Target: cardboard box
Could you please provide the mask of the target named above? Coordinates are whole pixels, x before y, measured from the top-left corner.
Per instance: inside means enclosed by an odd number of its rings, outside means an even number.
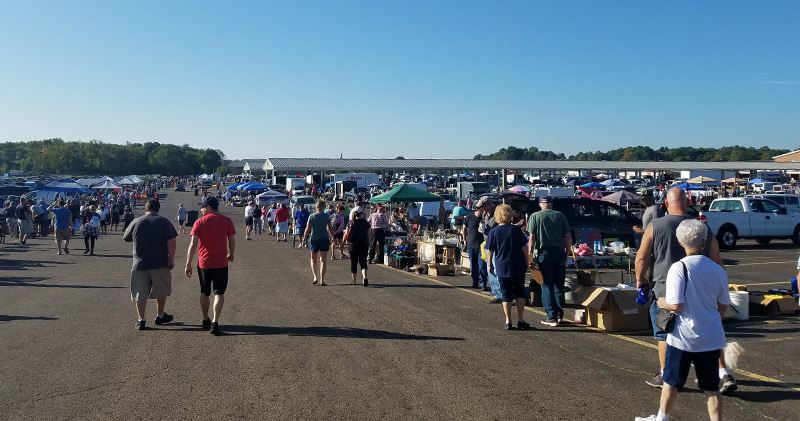
[[[635,302],[638,294],[636,288],[602,287],[581,287],[575,293],[575,301],[586,308],[586,324],[608,331],[615,332],[646,330],[650,328],[649,313],[649,305],[642,306]]]
[[[762,292],[751,292],[749,297],[750,301],[750,311],[755,314],[764,314],[773,317],[781,315],[790,315],[800,310],[800,306],[797,299],[791,296],[766,294]]]
[[[452,272],[453,269],[451,265],[437,264],[428,264],[428,275],[433,276],[443,276],[447,275]]]
[[[729,284],[729,291],[747,291],[747,287],[746,285],[736,284]]]

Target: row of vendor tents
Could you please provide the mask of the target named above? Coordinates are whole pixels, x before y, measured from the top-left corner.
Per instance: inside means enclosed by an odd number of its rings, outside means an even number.
[[[77,180],[66,178],[53,181],[38,189],[37,199],[48,200],[60,193],[67,196],[71,196],[81,194],[94,194],[97,190],[112,189],[119,189],[144,183],[138,176],[128,176],[115,179],[106,176],[98,178],[84,178]]]

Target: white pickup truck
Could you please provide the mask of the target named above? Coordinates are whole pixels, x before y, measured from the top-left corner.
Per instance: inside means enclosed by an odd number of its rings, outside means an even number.
[[[773,239],[791,239],[795,245],[800,245],[800,214],[788,211],[771,200],[761,198],[748,197],[744,198],[723,198],[714,200],[707,211],[700,213],[700,220],[706,222],[708,227],[717,237],[720,247],[730,249],[734,248],[739,238],[753,238],[760,244],[767,244]]]

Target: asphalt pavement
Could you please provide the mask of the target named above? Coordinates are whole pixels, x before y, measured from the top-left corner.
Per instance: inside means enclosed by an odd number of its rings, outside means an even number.
[[[30,240],[28,248],[21,248],[9,237],[0,249],[0,420],[214,419],[458,419],[627,420],[657,412],[660,393],[643,383],[658,369],[654,342],[648,333],[611,334],[571,323],[557,328],[542,326],[541,308],[528,308],[525,318],[538,329],[529,331],[504,331],[501,308],[470,287],[469,276],[426,277],[376,265],[369,268],[370,288],[350,284],[349,261],[330,260],[325,287],[312,285],[308,251],[295,249],[266,234],[245,242],[243,208],[223,207],[222,212],[233,218],[237,228],[237,249],[220,324],[224,334],[216,337],[200,329],[199,282],[182,274],[189,236],[179,235],[172,296],[167,300],[167,311],[176,317],[170,325],[154,326],[155,302],[148,303],[146,332],[134,330],[135,309],[129,298],[130,244],[122,242],[120,231],[100,236],[94,256],[82,255],[82,239],[73,238],[69,255],[57,255],[52,237]],[[726,420],[795,419],[800,411],[800,368],[795,364],[800,333],[800,319],[795,316],[725,324],[729,338],[745,347],[738,376],[740,387],[735,396],[724,398]],[[798,250],[787,241],[764,246],[743,241],[737,250],[723,253],[731,283],[749,283],[755,288],[785,287],[795,271]],[[691,377],[674,408],[674,420],[707,420],[704,400]],[[198,198],[189,193],[169,192],[162,202],[162,215],[172,219],[180,201],[190,210],[198,209]]]

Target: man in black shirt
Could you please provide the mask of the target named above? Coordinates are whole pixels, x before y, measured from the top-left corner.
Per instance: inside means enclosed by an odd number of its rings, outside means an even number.
[[[25,246],[28,235],[32,232],[32,213],[28,205],[28,200],[24,197],[20,199],[20,203],[17,207],[15,211],[19,228],[19,235],[20,247]]]
[[[482,219],[473,212],[469,212],[464,217],[464,221],[462,231],[463,244],[469,256],[470,266],[470,272],[472,279],[472,288],[481,288],[485,291],[491,291],[487,284],[488,275],[486,262],[481,257],[480,247],[484,240],[484,236],[479,231],[479,227]]]

